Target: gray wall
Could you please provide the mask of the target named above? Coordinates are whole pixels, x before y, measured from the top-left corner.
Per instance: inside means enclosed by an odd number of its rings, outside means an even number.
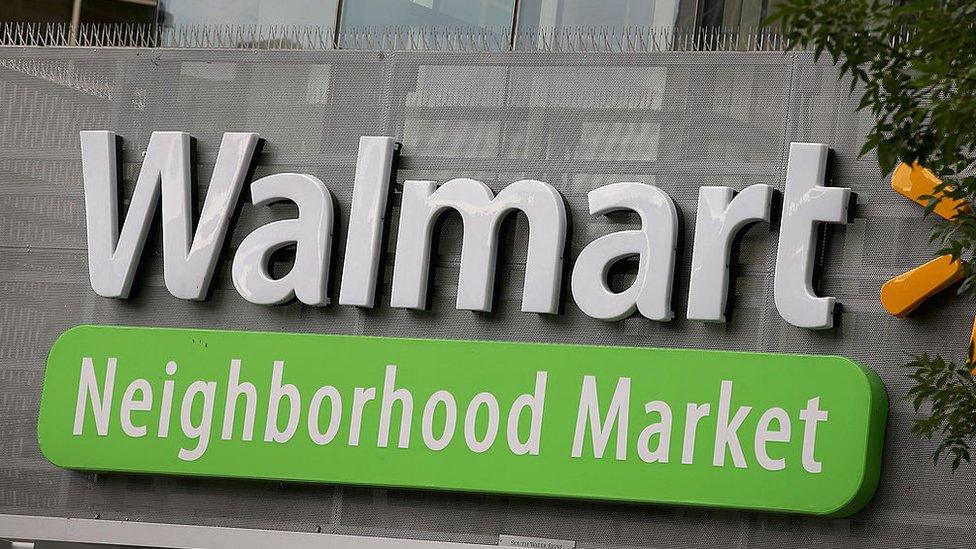
[[[119,519],[493,543],[499,532],[578,540],[580,547],[921,547],[974,546],[974,479],[971,468],[952,475],[927,459],[932,447],[909,436],[911,409],[898,399],[909,387],[900,368],[910,353],[937,350],[965,353],[974,307],[946,292],[905,320],[886,315],[876,296],[885,279],[929,259],[933,250],[920,209],[891,191],[872,158],[856,158],[870,120],[859,115],[832,67],[814,64],[806,54],[756,53],[459,53],[323,51],[309,52],[0,48],[0,513]],[[59,333],[80,323],[193,327],[841,354],[871,366],[885,379],[892,402],[881,484],[868,509],[848,519],[821,519],[739,512],[321,485],[87,474],[57,469],[40,456],[34,433],[45,355]],[[437,253],[432,309],[423,313],[389,309],[390,262],[384,267],[380,307],[372,311],[346,307],[309,308],[296,303],[272,308],[248,304],[233,290],[226,261],[220,267],[211,301],[193,304],[171,297],[163,287],[158,232],[131,299],[120,301],[96,297],[88,283],[78,130],[113,129],[125,138],[124,173],[130,190],[151,130],[185,130],[196,136],[202,197],[223,131],[257,131],[267,140],[257,175],[286,171],[308,172],[324,180],[338,200],[337,253],[342,256],[358,137],[392,134],[405,144],[397,179],[475,177],[498,189],[525,176],[550,182],[566,197],[572,218],[572,258],[594,237],[631,223],[634,219],[589,220],[585,192],[606,183],[633,180],[655,183],[673,196],[684,217],[685,246],[675,281],[677,320],[663,325],[637,317],[610,324],[586,318],[566,296],[565,313],[554,317],[519,312],[526,243],[524,217],[505,229],[498,304],[493,315],[454,310],[460,228],[458,217],[448,219]],[[771,300],[776,230],[757,225],[743,240],[731,322],[721,327],[683,319],[698,186],[768,183],[782,189],[789,142],[825,142],[837,150],[834,185],[852,187],[859,197],[855,223],[825,233],[820,292],[837,296],[845,309],[839,328],[822,333],[797,329],[780,320]],[[231,239],[231,249],[252,228],[289,210],[256,209],[247,202]],[[398,188],[390,220],[397,222]]]

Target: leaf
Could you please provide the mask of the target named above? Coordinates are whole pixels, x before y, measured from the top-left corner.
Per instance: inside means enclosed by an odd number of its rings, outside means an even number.
[[[891,144],[884,141],[882,141],[877,144],[876,150],[880,169],[883,175],[887,175],[892,172],[897,162],[897,154]]]

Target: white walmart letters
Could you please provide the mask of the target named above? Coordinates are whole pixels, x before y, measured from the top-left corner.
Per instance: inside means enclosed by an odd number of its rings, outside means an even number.
[[[464,230],[457,298],[457,309],[491,312],[496,266],[498,233],[502,220],[509,213],[520,209],[529,219],[529,239],[521,311],[539,313],[557,313],[566,227],[565,207],[559,193],[548,184],[532,180],[522,180],[508,186],[495,196],[486,184],[470,179],[453,179],[438,187],[434,181],[406,181],[404,185],[393,278],[391,306],[425,310],[432,236],[435,220],[448,209],[456,209],[463,219]]]
[[[574,299],[582,311],[593,318],[614,321],[630,316],[636,310],[645,317],[653,320],[666,321],[672,320],[671,295],[678,224],[678,214],[671,197],[656,187],[639,183],[616,183],[591,191],[588,196],[591,215],[607,214],[615,211],[630,210],[637,212],[641,219],[642,229],[617,232],[598,238],[584,248],[577,259],[572,276],[572,290]],[[617,293],[610,290],[606,282],[607,273],[615,262],[630,256],[639,256],[639,265],[636,280],[627,290]]]
[[[736,195],[731,187],[700,187],[699,192],[687,313],[689,319],[716,322],[725,322],[725,313],[729,283],[729,272],[732,242],[738,233],[751,223],[770,220],[770,211],[774,190],[770,185],[756,184],[748,187]]]
[[[327,305],[329,301],[327,292],[334,212],[331,194],[319,179],[305,174],[285,173],[264,177],[254,182],[251,187],[255,207],[289,199],[298,206],[298,218],[275,221],[256,229],[241,242],[233,261],[232,274],[235,287],[245,299],[255,304],[270,305],[283,303],[295,298],[308,305]],[[293,243],[296,245],[294,265],[288,274],[276,279],[268,272],[268,262],[273,252]]]
[[[813,272],[817,247],[817,227],[819,223],[843,223],[847,221],[851,191],[846,188],[828,188],[820,185],[825,180],[829,148],[824,144],[792,143],[790,149],[774,280],[774,299],[778,312],[788,322],[799,327],[822,329],[833,327],[835,297],[817,297],[812,289]]]
[[[83,131],[81,137],[91,284],[97,295],[127,298],[161,196],[165,285],[173,296],[184,299],[205,299],[244,181],[260,140],[256,133],[225,133],[196,230],[192,227],[190,135],[182,132],[153,132],[125,220],[120,231],[116,134],[108,131]],[[438,218],[449,209],[458,211],[464,223],[456,309],[490,312],[493,307],[499,228],[506,215],[519,211],[528,217],[528,247],[521,308],[525,313],[558,314],[568,219],[562,196],[548,183],[527,179],[512,183],[495,195],[486,184],[461,177],[439,185],[432,181],[405,181],[393,268],[391,307],[426,309],[433,232]],[[637,181],[606,185],[589,192],[589,211],[596,216],[624,210],[639,214],[641,228],[619,231],[595,239],[582,249],[571,272],[571,292],[577,307],[590,317],[614,322],[635,313],[658,322],[672,320],[671,300],[680,216],[671,198],[661,189]],[[243,239],[232,261],[233,285],[247,301],[270,306],[294,299],[313,307],[329,305],[328,287],[335,217],[331,192],[322,181],[308,174],[284,173],[262,177],[250,185],[255,207],[288,200],[298,206],[298,216],[261,225]],[[824,144],[794,143],[790,147],[774,281],[774,302],[782,318],[796,326],[818,330],[834,326],[835,297],[816,297],[812,286],[819,223],[846,223],[851,189],[824,187],[829,149]],[[702,187],[699,192],[687,313],[689,319],[724,323],[729,281],[730,249],[735,236],[751,223],[770,220],[773,186],[756,183],[736,195],[731,187]],[[338,304],[373,308],[380,269],[380,251],[396,144],[392,137],[361,137]],[[624,292],[611,291],[606,278],[613,264],[630,256],[639,258],[636,280]],[[294,245],[295,262],[289,273],[275,278],[268,264],[274,251]],[[145,394],[131,403],[136,409],[152,396]],[[735,441],[727,441],[736,464]],[[478,406],[492,408],[487,400]]]

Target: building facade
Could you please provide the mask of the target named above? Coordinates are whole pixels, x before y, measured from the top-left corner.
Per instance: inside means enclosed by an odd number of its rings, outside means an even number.
[[[890,316],[878,300],[881,284],[933,257],[921,208],[892,191],[873,158],[857,156],[871,123],[834,68],[803,52],[784,52],[774,29],[758,27],[775,2],[577,2],[566,0],[201,2],[166,0],[150,5],[152,32],[141,34],[137,23],[97,28],[78,15],[95,2],[80,0],[73,19],[27,18],[0,37],[0,250],[0,538],[171,547],[453,547],[488,545],[574,547],[955,547],[973,544],[973,475],[931,467],[932,443],[911,436],[905,357],[925,352],[966,353],[972,305],[940,293],[907,318]],[[399,387],[448,388],[458,399],[455,444],[460,445],[467,402],[498,388],[497,440],[486,449],[456,450],[426,426],[424,397],[414,390],[411,421],[398,402],[389,439],[378,438],[390,364],[399,365]],[[338,438],[266,414],[272,394],[295,382],[297,399],[308,403],[329,377],[359,368],[368,381],[336,381],[334,407],[352,404],[352,383],[374,384],[374,410],[356,447],[349,415],[337,420]],[[253,373],[258,413],[252,440],[237,435],[247,412],[231,409],[229,434],[195,423],[209,381],[226,383],[226,361],[286,354],[284,374]],[[795,444],[781,455],[764,450],[789,428],[721,449],[714,420],[728,422],[748,404],[742,425],[754,432],[766,407],[808,404],[818,394],[822,410],[790,408]],[[728,282],[694,279],[708,261],[706,224],[720,233],[728,212],[702,198],[723,188],[760,206],[728,237]],[[595,379],[598,419],[610,418],[603,452],[595,435],[577,451],[553,424],[562,420],[571,436],[588,375]],[[543,363],[549,380],[538,447],[513,458],[532,426],[515,417],[515,441],[505,439],[506,415],[520,394],[530,415]],[[158,436],[159,409],[140,408],[128,375],[138,370],[160,400],[165,380],[176,379],[169,438]],[[658,398],[674,410],[670,449],[637,434],[652,418],[664,422]],[[848,190],[835,203],[839,218],[795,216],[829,189]],[[632,384],[630,436],[608,408],[625,377]],[[625,203],[654,188],[648,209],[600,204],[597,191],[621,183]],[[688,440],[686,398],[713,402],[697,442]],[[884,386],[847,392],[831,356]],[[142,204],[149,216],[129,270],[119,261]],[[166,232],[185,221],[199,238],[171,257]],[[217,235],[209,273],[194,279],[193,249],[206,250],[208,235]],[[115,255],[98,256],[93,228],[107,218],[111,243]],[[821,411],[821,446],[801,449],[800,437]],[[98,182],[117,184],[119,210],[95,201]],[[212,215],[224,181],[240,181],[224,215]],[[835,487],[849,489],[847,510],[817,503]],[[389,191],[368,210],[358,189],[370,181]],[[506,217],[472,196],[485,188],[516,214]],[[430,253],[415,280],[404,266],[425,241]],[[148,417],[149,435],[131,435],[122,417]],[[318,221],[292,234],[279,225],[314,212]],[[584,267],[601,252],[610,258],[588,286]],[[204,433],[210,442],[198,456],[174,453]],[[106,394],[109,358],[118,358],[116,392]],[[389,138],[376,157],[365,153],[363,138]],[[193,374],[202,381],[200,399],[183,405]],[[158,182],[162,206],[138,193]],[[210,415],[223,419],[229,398],[217,397]],[[640,236],[609,252],[593,245]],[[697,299],[721,305],[714,315],[690,303]],[[432,203],[449,182],[461,194]],[[258,276],[247,273],[250,249],[257,251]],[[562,379],[573,399],[563,419]],[[362,366],[367,357],[388,345],[391,353]],[[212,356],[222,361],[220,377],[208,370]],[[107,401],[105,434],[95,417]],[[239,145],[235,175],[228,138]],[[421,356],[412,379],[408,350]],[[166,200],[192,179],[183,199]],[[197,342],[230,351],[195,351]],[[580,419],[576,432],[601,429]],[[68,331],[88,324],[109,332]],[[85,356],[95,377],[85,386]],[[544,269],[547,248],[558,270]],[[808,193],[790,193],[810,179]],[[295,380],[312,375],[316,388]]]

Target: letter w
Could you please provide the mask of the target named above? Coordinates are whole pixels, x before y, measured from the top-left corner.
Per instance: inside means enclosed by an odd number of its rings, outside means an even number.
[[[113,131],[81,131],[81,142],[91,285],[97,295],[120,298],[128,297],[157,205],[162,194],[162,218],[165,285],[171,294],[182,299],[201,300],[205,297],[231,217],[259,141],[257,133],[224,133],[207,194],[195,234],[192,227],[191,136],[183,132],[152,132],[123,226],[120,233],[119,177],[117,159],[118,139]]]

